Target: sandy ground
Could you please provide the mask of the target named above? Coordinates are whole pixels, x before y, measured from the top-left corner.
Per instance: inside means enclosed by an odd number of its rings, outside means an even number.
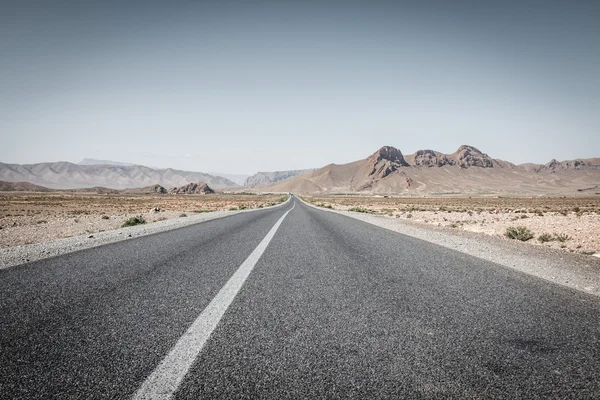
[[[430,197],[426,198],[347,196],[303,196],[304,199],[320,207],[378,215],[384,215],[426,225],[431,225],[495,236],[504,237],[507,228],[522,226],[530,230],[535,236],[526,243],[582,254],[600,256],[600,197],[585,197],[565,198],[561,197],[509,198],[482,198],[456,197],[440,198]],[[545,242],[538,240],[542,234],[547,234]]]
[[[278,203],[285,200],[287,196],[273,195],[115,195],[56,193],[1,193],[0,198],[0,248],[46,242],[56,239],[108,231],[120,228],[127,219],[141,215],[147,223],[185,217],[208,212],[260,208]]]

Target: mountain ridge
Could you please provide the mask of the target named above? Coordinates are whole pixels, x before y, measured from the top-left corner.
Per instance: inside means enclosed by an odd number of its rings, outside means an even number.
[[[405,155],[398,149],[392,146],[384,146],[364,159],[344,164],[330,164],[316,170],[288,180],[258,187],[259,191],[270,191],[330,193],[354,192],[415,194],[424,194],[454,192],[461,193],[528,193],[533,194],[576,193],[578,189],[600,183],[600,158],[595,158],[560,161],[553,160],[546,164],[525,164],[521,166],[499,159],[495,159],[473,146],[461,145],[454,153],[446,154],[433,150],[419,150],[412,154]]]
[[[116,189],[124,189],[137,188],[157,184],[168,188],[186,185],[190,182],[204,182],[216,189],[226,189],[239,187],[233,182],[224,178],[200,172],[178,170],[170,168],[162,169],[156,169],[139,165],[125,166],[105,164],[81,165],[63,161],[51,163],[23,164],[12,164],[0,163],[0,180],[8,182],[26,182],[54,189],[68,189],[85,188],[98,186],[109,187]]]
[[[300,170],[293,170],[271,171],[258,172],[254,175],[250,176],[245,180],[244,185],[246,187],[251,187],[264,185],[281,181],[289,179],[296,176],[304,174],[304,173],[314,171],[314,169],[304,169]]]

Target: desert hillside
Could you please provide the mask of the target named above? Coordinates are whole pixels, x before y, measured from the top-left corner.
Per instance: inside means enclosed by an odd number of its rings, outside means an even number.
[[[203,182],[215,189],[222,189],[236,187],[235,183],[227,179],[200,172],[185,171],[172,169],[155,169],[138,165],[129,166],[125,165],[80,165],[67,162],[57,162],[55,163],[23,164],[8,164],[0,163],[0,180],[8,182],[27,182],[55,189],[87,188],[96,186],[117,189],[137,188],[157,184],[167,188],[183,186],[191,182]]]
[[[311,172],[280,182],[256,188],[263,191],[306,193],[333,193],[426,194],[577,194],[595,187],[600,183],[600,158],[570,160],[561,162],[553,160],[544,165],[529,164],[517,165],[498,159],[494,159],[472,146],[462,145],[453,154],[446,154],[432,150],[421,150],[406,156],[399,150],[390,146],[384,146],[365,159],[341,165],[331,164]]]
[[[275,171],[269,172],[259,172],[247,178],[244,183],[244,186],[248,187],[252,187],[265,185],[278,182],[292,178],[314,170],[315,169],[306,169],[302,170]]]

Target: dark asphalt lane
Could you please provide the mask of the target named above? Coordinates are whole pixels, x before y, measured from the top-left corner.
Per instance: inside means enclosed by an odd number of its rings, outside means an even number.
[[[123,241],[0,271],[0,399],[102,398],[128,398],[150,373],[277,221],[291,205],[278,208],[239,214],[170,231]]]
[[[600,298],[571,290],[506,268],[333,213],[317,210],[296,202],[181,384],[175,399],[219,398],[600,398]],[[0,272],[0,398],[129,398],[290,206],[247,213],[141,238],[116,243],[18,267]]]
[[[458,398],[600,398],[600,299],[581,293],[475,258],[345,217],[298,204],[285,221],[180,387],[176,399],[215,398]]]

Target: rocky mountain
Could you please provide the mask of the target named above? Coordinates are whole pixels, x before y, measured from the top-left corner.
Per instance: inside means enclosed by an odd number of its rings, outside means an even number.
[[[588,170],[593,169],[600,170],[600,158],[594,158],[590,159],[581,159],[562,161],[557,161],[555,158],[546,164],[537,168],[536,172],[549,171],[549,172],[564,171]]]
[[[525,164],[519,166],[503,160],[494,159],[472,146],[462,145],[451,155],[432,150],[420,150],[405,157],[400,150],[386,145],[365,159],[341,165],[331,164],[324,167],[287,180],[257,187],[262,191],[309,193],[341,193],[354,192],[390,194],[395,193],[407,195],[418,194],[476,193],[481,194],[555,194],[578,193],[578,189],[593,187],[600,183],[600,158],[584,159],[558,162],[554,160],[545,165]]]
[[[205,182],[215,189],[224,189],[238,187],[235,183],[225,178],[200,172],[195,172],[172,169],[157,169],[136,165],[131,166],[111,165],[80,165],[67,162],[28,164],[24,165],[0,163],[0,180],[11,182],[27,182],[52,188],[60,189],[81,188],[100,186],[115,189],[135,188],[158,184],[167,188],[185,185],[190,182]]]
[[[306,169],[302,170],[277,171],[269,172],[259,172],[247,178],[244,183],[244,186],[248,187],[252,187],[264,185],[282,181],[309,172],[314,171],[314,169]]]
[[[176,187],[169,189],[168,193],[171,194],[211,194],[215,193],[213,189],[211,189],[206,183],[201,182],[197,183],[190,183],[181,187]]]

